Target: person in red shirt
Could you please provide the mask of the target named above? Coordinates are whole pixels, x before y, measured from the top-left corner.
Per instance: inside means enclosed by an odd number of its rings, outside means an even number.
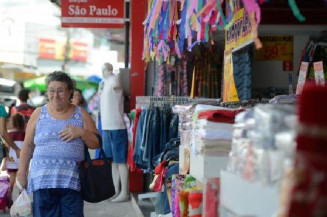
[[[25,123],[27,123],[30,118],[30,117],[35,109],[35,107],[28,104],[27,101],[29,98],[29,90],[25,89],[21,89],[18,94],[18,98],[20,101],[20,105],[15,107],[12,107],[11,112],[11,116],[17,113],[19,113],[23,115]]]

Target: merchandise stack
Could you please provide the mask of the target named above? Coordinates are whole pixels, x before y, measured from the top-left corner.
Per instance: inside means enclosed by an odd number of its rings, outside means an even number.
[[[253,108],[245,111],[237,115],[233,137],[232,148],[229,156],[229,160],[227,170],[221,173],[221,193],[220,198],[221,216],[227,216],[231,214],[238,216],[273,216],[278,212],[280,188],[284,175],[285,168],[292,164],[292,160],[294,156],[295,144],[295,129],[297,118],[294,105],[278,104],[258,104]]]
[[[173,111],[179,115],[179,129],[181,141],[180,147],[180,169],[179,174],[172,175],[171,181],[167,185],[171,189],[170,200],[171,215],[175,217],[184,216],[208,216],[213,217],[218,216],[219,196],[219,172],[227,167],[228,155],[231,149],[233,130],[233,126],[235,115],[243,111],[243,108],[229,108],[207,104],[194,104],[178,105],[174,106]]]

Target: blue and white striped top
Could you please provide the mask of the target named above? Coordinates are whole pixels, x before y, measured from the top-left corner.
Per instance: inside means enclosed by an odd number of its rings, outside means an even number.
[[[59,132],[64,129],[65,129],[67,124],[79,127],[83,127],[83,120],[81,108],[77,106],[72,116],[66,120],[61,120],[53,118],[48,112],[47,105],[43,105],[41,109],[39,119],[36,125],[34,140],[35,147],[31,164],[29,176],[28,189],[30,193],[39,189],[58,188],[66,188],[80,191],[80,185],[78,169],[78,162],[84,160],[84,142],[79,138],[70,142],[66,142],[60,139]]]

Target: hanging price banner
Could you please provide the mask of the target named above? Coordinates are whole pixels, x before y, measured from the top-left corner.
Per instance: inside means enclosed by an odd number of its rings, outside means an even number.
[[[259,36],[260,39],[263,45],[263,49],[257,50],[255,54],[256,60],[267,61],[293,61],[293,36],[289,35],[285,35],[281,36]]]
[[[233,23],[231,27],[226,31],[225,38],[225,50],[229,50],[238,48],[245,44],[249,43],[252,39],[251,34],[251,28],[250,19],[245,9],[243,8],[242,8],[236,12],[233,16]]]
[[[321,61],[317,62],[315,62],[313,63],[315,76],[315,81],[317,85],[323,85],[321,86],[325,85],[325,81],[323,69],[323,62]]]
[[[224,56],[224,60],[223,87],[223,101],[226,102],[232,102],[239,101],[239,99],[233,75],[233,65],[232,56],[231,52],[225,52]]]
[[[301,62],[301,64],[299,74],[297,86],[296,90],[296,94],[298,95],[302,93],[302,90],[306,80],[307,74],[309,63],[307,62]]]

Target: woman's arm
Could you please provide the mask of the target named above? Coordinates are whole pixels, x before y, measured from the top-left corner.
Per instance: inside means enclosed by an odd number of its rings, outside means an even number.
[[[39,117],[41,108],[37,108],[33,113],[27,125],[24,142],[23,142],[20,159],[19,164],[19,168],[17,174],[17,178],[22,187],[26,188],[27,184],[27,177],[30,160],[31,160],[35,146],[34,141],[35,128]]]
[[[81,136],[87,147],[91,149],[95,149],[101,147],[101,144],[98,138],[95,134],[101,135],[100,134],[91,116],[86,110],[82,109],[83,114],[84,126],[84,131]]]
[[[99,135],[99,133],[91,116],[87,113],[85,109],[81,109],[82,111],[84,128],[77,127],[70,125],[68,125],[66,129],[60,132],[60,135],[61,139],[68,142],[74,140],[72,139],[80,138],[84,141],[87,147],[91,149],[95,149],[101,147],[100,142],[95,133]]]
[[[6,144],[8,145],[16,151],[17,158],[18,157],[20,156],[20,151],[19,147],[15,144],[9,135],[7,131],[6,120],[6,118],[5,117],[1,117],[0,120],[0,133],[1,137],[5,140]]]

